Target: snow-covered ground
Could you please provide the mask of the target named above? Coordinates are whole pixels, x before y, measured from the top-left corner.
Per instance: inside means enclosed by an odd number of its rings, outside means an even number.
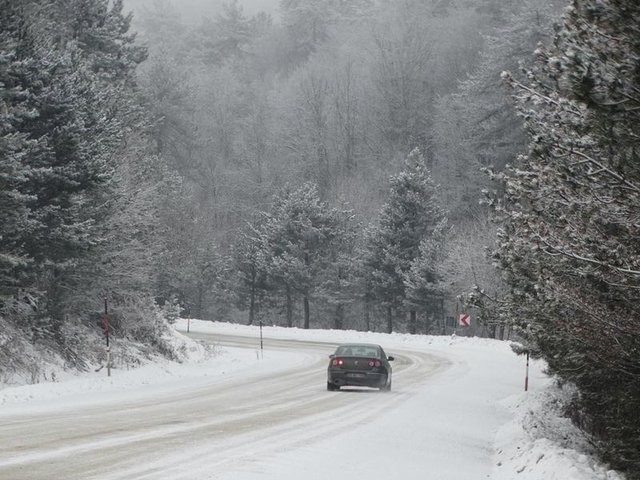
[[[334,343],[354,341],[380,343],[391,356],[397,352],[425,352],[442,359],[442,365],[421,385],[403,385],[400,379],[394,381],[394,394],[398,403],[373,419],[351,426],[346,430],[334,429],[330,436],[320,436],[312,441],[301,434],[298,446],[257,459],[255,464],[240,471],[212,471],[204,458],[179,478],[224,478],[298,480],[338,478],[380,478],[469,480],[487,478],[502,480],[619,480],[624,478],[596,461],[583,435],[559,415],[560,401],[565,394],[544,374],[542,362],[531,362],[529,392],[523,392],[525,361],[512,353],[508,343],[485,339],[454,337],[432,337],[347,331],[307,330],[264,327],[264,338]],[[0,389],[0,425],[13,414],[56,411],[94,404],[109,404],[120,401],[152,399],[163,393],[181,391],[269,374],[309,362],[308,354],[289,350],[266,350],[261,356],[258,350],[257,327],[191,320],[190,332],[244,336],[254,338],[255,348],[217,347],[209,357],[195,345],[191,345],[192,361],[181,364],[162,362],[127,371],[115,370],[109,378],[104,370],[57,382]],[[180,332],[186,330],[186,319],[175,325]],[[144,478],[170,478],[159,473]],[[319,395],[342,395],[319,390]],[[3,461],[0,448],[0,475]]]

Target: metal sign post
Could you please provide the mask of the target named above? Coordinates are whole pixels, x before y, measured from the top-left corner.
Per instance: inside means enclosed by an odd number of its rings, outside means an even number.
[[[259,322],[260,334],[260,344],[261,358],[263,358],[263,331],[262,333],[263,322],[261,321]]]
[[[107,371],[109,378],[111,375],[111,358],[109,337],[110,327],[109,323],[108,310],[107,300],[105,297],[104,302],[104,317],[103,322],[104,332],[106,340],[107,354]]]

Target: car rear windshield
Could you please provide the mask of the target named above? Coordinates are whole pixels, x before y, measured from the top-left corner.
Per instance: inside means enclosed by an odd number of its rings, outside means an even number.
[[[347,345],[341,346],[336,350],[336,356],[347,356],[368,357],[372,357],[379,358],[380,356],[378,348],[370,346],[360,346]]]

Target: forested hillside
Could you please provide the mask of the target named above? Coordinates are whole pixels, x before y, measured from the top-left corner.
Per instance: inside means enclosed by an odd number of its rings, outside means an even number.
[[[221,13],[194,24],[180,19],[179,5],[166,1],[148,2],[135,22],[150,56],[139,68],[140,87],[152,119],[151,135],[159,158],[176,183],[160,219],[167,242],[157,272],[157,296],[162,299],[176,298],[190,316],[206,318],[232,318],[245,322],[264,321],[285,324],[445,333],[445,318],[462,309],[456,297],[481,282],[495,289],[494,274],[483,250],[495,238],[479,200],[488,182],[480,167],[500,168],[526,148],[522,129],[498,73],[530,58],[537,42],[550,32],[558,13],[545,2],[446,1],[386,2],[337,2],[328,0],[281,2],[279,17],[245,14],[239,2],[229,2]],[[312,266],[312,257],[327,247],[321,238],[290,239],[278,249],[269,242],[265,223],[305,221],[314,226],[304,210],[275,219],[282,194],[310,183],[325,214],[334,208],[350,210],[349,233],[341,231],[341,255]],[[407,163],[417,162],[430,178],[428,188],[395,185],[397,175],[414,175]],[[402,223],[413,217],[425,223],[406,238]],[[491,321],[473,327],[489,335],[499,335],[498,325]],[[401,200],[392,197],[417,194],[424,198]]]
[[[2,94],[2,187],[0,273],[5,343],[1,364],[19,371],[23,343],[62,352],[71,365],[82,366],[90,338],[98,339],[103,299],[109,302],[113,334],[167,350],[158,340],[165,326],[163,316],[182,313],[193,317],[304,326],[448,333],[445,319],[464,307],[456,298],[479,283],[497,291],[502,287],[483,250],[495,237],[479,198],[488,181],[480,167],[501,168],[525,148],[523,132],[498,75],[524,61],[550,30],[557,13],[546,2],[450,1],[381,2],[281,1],[277,20],[265,13],[246,15],[237,1],[228,2],[220,12],[193,23],[182,22],[177,6],[166,0],[149,1],[134,20],[121,1],[91,0],[3,1],[0,67]],[[471,333],[504,336],[507,324],[484,316],[474,322]]]
[[[9,378],[14,371],[30,371],[35,380],[43,374],[37,362],[45,351],[59,352],[70,366],[84,368],[87,352],[94,350],[101,298],[109,298],[113,305],[113,328],[123,336],[139,340],[158,339],[163,321],[153,304],[152,269],[148,263],[153,254],[152,231],[157,230],[155,198],[150,198],[151,191],[159,190],[160,175],[154,180],[157,165],[144,134],[149,121],[138,96],[136,67],[147,58],[146,49],[136,44],[129,30],[130,17],[122,12],[122,2],[48,2],[3,0],[0,4],[0,86],[2,90],[0,110],[0,218],[0,300],[2,331],[0,359],[3,375]]]
[[[614,465],[638,477],[640,417],[634,407],[640,398],[639,338],[632,325],[638,317],[638,215],[639,7],[631,0],[280,0],[278,15],[245,12],[237,0],[208,16],[181,18],[178,1],[150,0],[130,15],[122,0],[0,0],[0,382],[27,371],[38,382],[48,357],[59,355],[70,368],[83,368],[102,359],[101,311],[108,300],[113,336],[147,352],[177,355],[161,337],[176,316],[289,326],[441,334],[454,332],[456,313],[472,312],[472,325],[465,333],[506,338],[515,332],[531,353],[546,358],[553,373],[579,387],[572,414]]]

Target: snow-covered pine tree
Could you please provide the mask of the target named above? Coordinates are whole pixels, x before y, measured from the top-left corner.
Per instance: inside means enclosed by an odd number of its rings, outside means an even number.
[[[20,159],[26,171],[26,181],[20,183],[19,191],[27,200],[29,228],[20,230],[20,244],[28,258],[33,260],[20,282],[21,289],[42,292],[42,300],[38,307],[39,326],[36,330],[45,338],[62,342],[61,329],[64,317],[82,311],[71,309],[71,304],[79,305],[78,299],[93,278],[85,267],[89,262],[100,262],[99,246],[104,247],[105,225],[115,211],[113,175],[130,116],[130,80],[134,62],[103,64],[110,74],[97,67],[96,58],[116,58],[119,54],[116,47],[122,45],[121,58],[128,43],[122,37],[126,22],[117,22],[117,1],[110,9],[108,0],[91,2],[103,16],[101,21],[94,18],[78,19],[86,11],[80,8],[69,17],[63,15],[69,5],[64,2],[46,3],[27,0],[19,3],[4,2],[2,33],[8,51],[2,56],[15,59],[12,74],[2,81],[7,91],[26,92],[18,97],[20,104],[8,104],[7,128],[19,134],[29,146]],[[82,34],[71,27],[75,20],[83,26]],[[110,30],[113,43],[105,41]],[[97,55],[102,47],[106,55]]]
[[[30,260],[23,247],[22,240],[24,233],[29,231],[30,224],[28,203],[31,198],[23,192],[28,178],[29,168],[25,161],[25,156],[36,141],[30,141],[25,134],[16,129],[15,125],[24,117],[30,117],[32,113],[27,103],[29,93],[15,82],[15,78],[25,67],[26,61],[16,58],[15,51],[16,40],[12,34],[18,27],[20,19],[4,0],[0,2],[0,25],[5,26],[0,31],[0,313],[5,306],[3,300],[11,298],[19,287],[23,269],[27,266]]]
[[[326,305],[327,309],[326,317],[332,319],[328,324],[329,328],[340,329],[349,328],[348,318],[350,309],[358,295],[358,280],[357,273],[358,263],[355,257],[356,237],[358,226],[355,222],[352,210],[342,203],[339,208],[334,209],[333,213],[338,215],[338,233],[333,239],[331,247],[327,250],[326,267],[321,273],[315,295],[320,304]]]
[[[405,273],[404,278],[407,305],[411,311],[416,311],[426,315],[428,322],[425,331],[429,332],[429,326],[437,317],[442,307],[446,290],[443,281],[443,273],[440,268],[443,260],[443,249],[446,236],[446,230],[447,224],[444,213],[437,206],[430,214],[434,223],[427,235],[420,242],[418,254],[411,263],[410,269]],[[416,333],[416,327],[410,323],[413,333]],[[415,318],[410,321],[415,322]]]
[[[511,298],[505,310],[528,326],[532,347],[546,358],[552,371],[579,388],[577,417],[582,427],[594,434],[604,459],[633,479],[640,479],[640,414],[636,406],[640,400],[640,337],[637,332],[637,321],[640,316],[640,222],[640,160],[638,152],[640,126],[640,4],[634,0],[573,0],[567,8],[563,25],[549,47],[538,47],[536,66],[527,73],[528,80],[521,83],[508,74],[504,75],[513,88],[532,140],[530,150],[506,176],[506,196],[501,212],[504,224],[496,257],[510,286]]]
[[[132,13],[125,13],[123,0],[65,0],[57,3],[54,16],[57,20],[56,24],[50,24],[55,30],[47,32],[53,38],[59,37],[64,42],[72,39],[76,41],[92,71],[106,83],[130,86],[135,82],[135,69],[147,56],[147,49],[136,43],[136,35],[131,30]]]
[[[387,314],[387,330],[390,334],[394,330],[393,310],[403,309],[406,298],[405,275],[410,271],[412,263],[420,254],[420,244],[434,234],[440,227],[444,216],[437,199],[437,190],[431,179],[423,157],[418,150],[414,150],[406,159],[405,168],[400,174],[391,177],[390,184],[389,197],[382,209],[378,221],[367,230],[362,262],[364,273],[369,279],[369,296],[376,299],[385,309]],[[411,316],[409,330],[415,332],[415,309],[410,307]]]
[[[318,46],[328,38],[330,25],[334,14],[333,0],[280,0],[280,11],[282,20],[288,34],[294,59],[298,61],[305,59],[316,50]]]
[[[16,67],[3,82],[7,91],[24,91],[19,104],[7,104],[8,114],[6,127],[20,135],[30,146],[22,155],[21,162],[28,171],[26,179],[20,186],[20,193],[28,199],[27,204],[31,228],[18,231],[19,243],[33,263],[28,271],[29,280],[22,279],[21,288],[45,291],[46,306],[41,311],[47,327],[58,333],[62,319],[59,277],[62,270],[72,268],[75,259],[86,253],[90,245],[93,220],[85,207],[87,200],[86,192],[102,184],[105,178],[100,158],[95,159],[90,156],[91,150],[83,137],[86,118],[94,113],[89,111],[79,92],[91,93],[91,73],[83,69],[77,49],[71,44],[68,49],[59,50],[42,31],[42,11],[33,1],[18,5],[8,3],[2,20],[15,19],[2,26],[3,36],[10,44],[8,55],[16,60]],[[27,116],[19,111],[28,111]]]
[[[203,35],[207,38],[206,45],[206,58],[212,63],[218,64],[228,59],[239,58],[246,54],[250,43],[252,39],[252,19],[246,16],[241,5],[239,5],[237,0],[233,0],[229,3],[223,4],[222,12],[218,14],[213,22],[209,21],[201,28]]]
[[[553,23],[565,0],[544,1],[538,0],[525,0],[515,2],[499,1],[500,14],[494,12],[496,26],[490,29],[483,39],[484,44],[476,67],[460,84],[456,92],[441,98],[437,104],[439,119],[435,127],[439,147],[432,174],[437,181],[448,186],[443,192],[450,210],[450,218],[455,221],[465,221],[484,214],[484,210],[480,207],[481,193],[490,181],[481,169],[490,168],[500,171],[517,155],[526,150],[523,123],[517,116],[511,99],[505,95],[500,79],[500,71],[518,69],[520,63],[535,47],[538,42],[551,36]]]
[[[266,245],[267,241],[264,237],[264,227],[250,225],[246,230],[240,233],[233,246],[231,254],[235,273],[233,280],[237,306],[242,310],[248,310],[248,325],[254,325],[267,288],[267,274],[265,266],[264,250],[261,246]]]
[[[284,191],[275,198],[274,206],[264,225],[266,243],[261,247],[268,249],[262,255],[267,260],[266,267],[269,280],[277,290],[285,295],[287,310],[287,322],[290,327],[293,297],[303,298],[304,321],[303,328],[310,328],[310,303],[323,284],[330,272],[337,272],[336,262],[340,261],[341,257],[335,255],[335,251],[344,245],[347,238],[353,235],[353,221],[351,211],[342,208],[332,207],[320,200],[317,185],[310,183],[306,183],[297,189]]]

